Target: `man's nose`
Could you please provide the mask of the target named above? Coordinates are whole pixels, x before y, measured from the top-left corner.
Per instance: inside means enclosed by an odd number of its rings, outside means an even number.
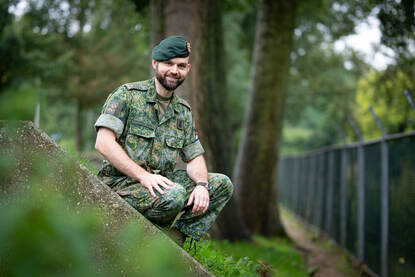
[[[178,73],[178,69],[177,65],[172,65],[170,69],[171,72],[175,74]]]

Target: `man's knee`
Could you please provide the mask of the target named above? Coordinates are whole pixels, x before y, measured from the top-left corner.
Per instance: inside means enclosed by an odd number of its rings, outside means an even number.
[[[215,180],[213,181],[218,183],[218,188],[220,188],[220,191],[226,195],[229,199],[232,195],[234,190],[234,186],[230,178],[227,176],[223,174],[218,173],[212,178]]]
[[[228,176],[224,175],[223,176],[223,184],[229,196],[229,198],[233,195],[234,187],[234,186],[231,180]]]
[[[186,192],[185,188],[181,185],[176,183],[173,183],[175,184],[169,188],[171,189],[167,190],[164,190],[164,194],[160,196],[160,208],[167,211],[178,212],[184,207],[185,200],[186,196]]]

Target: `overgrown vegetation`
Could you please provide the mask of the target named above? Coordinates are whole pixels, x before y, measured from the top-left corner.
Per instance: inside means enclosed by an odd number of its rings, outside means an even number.
[[[308,270],[303,256],[295,250],[295,246],[288,239],[276,238],[267,238],[255,236],[252,242],[235,242],[211,240],[203,240],[196,244],[196,254],[192,245],[191,247],[187,239],[184,248],[194,257],[213,273],[218,276],[271,276],[303,277],[308,276]]]

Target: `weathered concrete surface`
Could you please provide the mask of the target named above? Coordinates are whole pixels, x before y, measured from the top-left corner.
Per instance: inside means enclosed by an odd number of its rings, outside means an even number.
[[[94,175],[72,158],[62,149],[45,133],[36,127],[30,122],[16,122],[0,121],[0,156],[9,159],[15,159],[12,174],[4,176],[0,175],[2,192],[17,197],[24,194],[24,190],[30,188],[29,176],[41,167],[47,166],[54,173],[47,182],[53,182],[62,194],[72,201],[76,201],[75,206],[84,207],[92,206],[99,209],[101,213],[106,214],[108,228],[116,230],[128,220],[138,220],[145,231],[159,237],[160,240],[168,240],[188,266],[189,271],[191,276],[214,276],[156,227],[105,185]]]

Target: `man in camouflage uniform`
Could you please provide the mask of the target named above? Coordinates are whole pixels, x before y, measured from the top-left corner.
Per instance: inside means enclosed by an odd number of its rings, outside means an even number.
[[[198,138],[189,104],[173,92],[183,82],[190,69],[189,59],[190,45],[182,36],[171,36],[162,41],[152,51],[152,65],[155,71],[155,78],[148,80],[122,85],[110,94],[95,125],[97,132],[96,148],[105,158],[99,174],[102,180],[137,210],[154,223],[180,236],[180,243],[187,236],[197,240],[208,230],[233,193],[233,185],[227,176],[215,173],[208,173],[203,155],[204,150]],[[187,164],[186,170],[174,170],[178,153]]]

